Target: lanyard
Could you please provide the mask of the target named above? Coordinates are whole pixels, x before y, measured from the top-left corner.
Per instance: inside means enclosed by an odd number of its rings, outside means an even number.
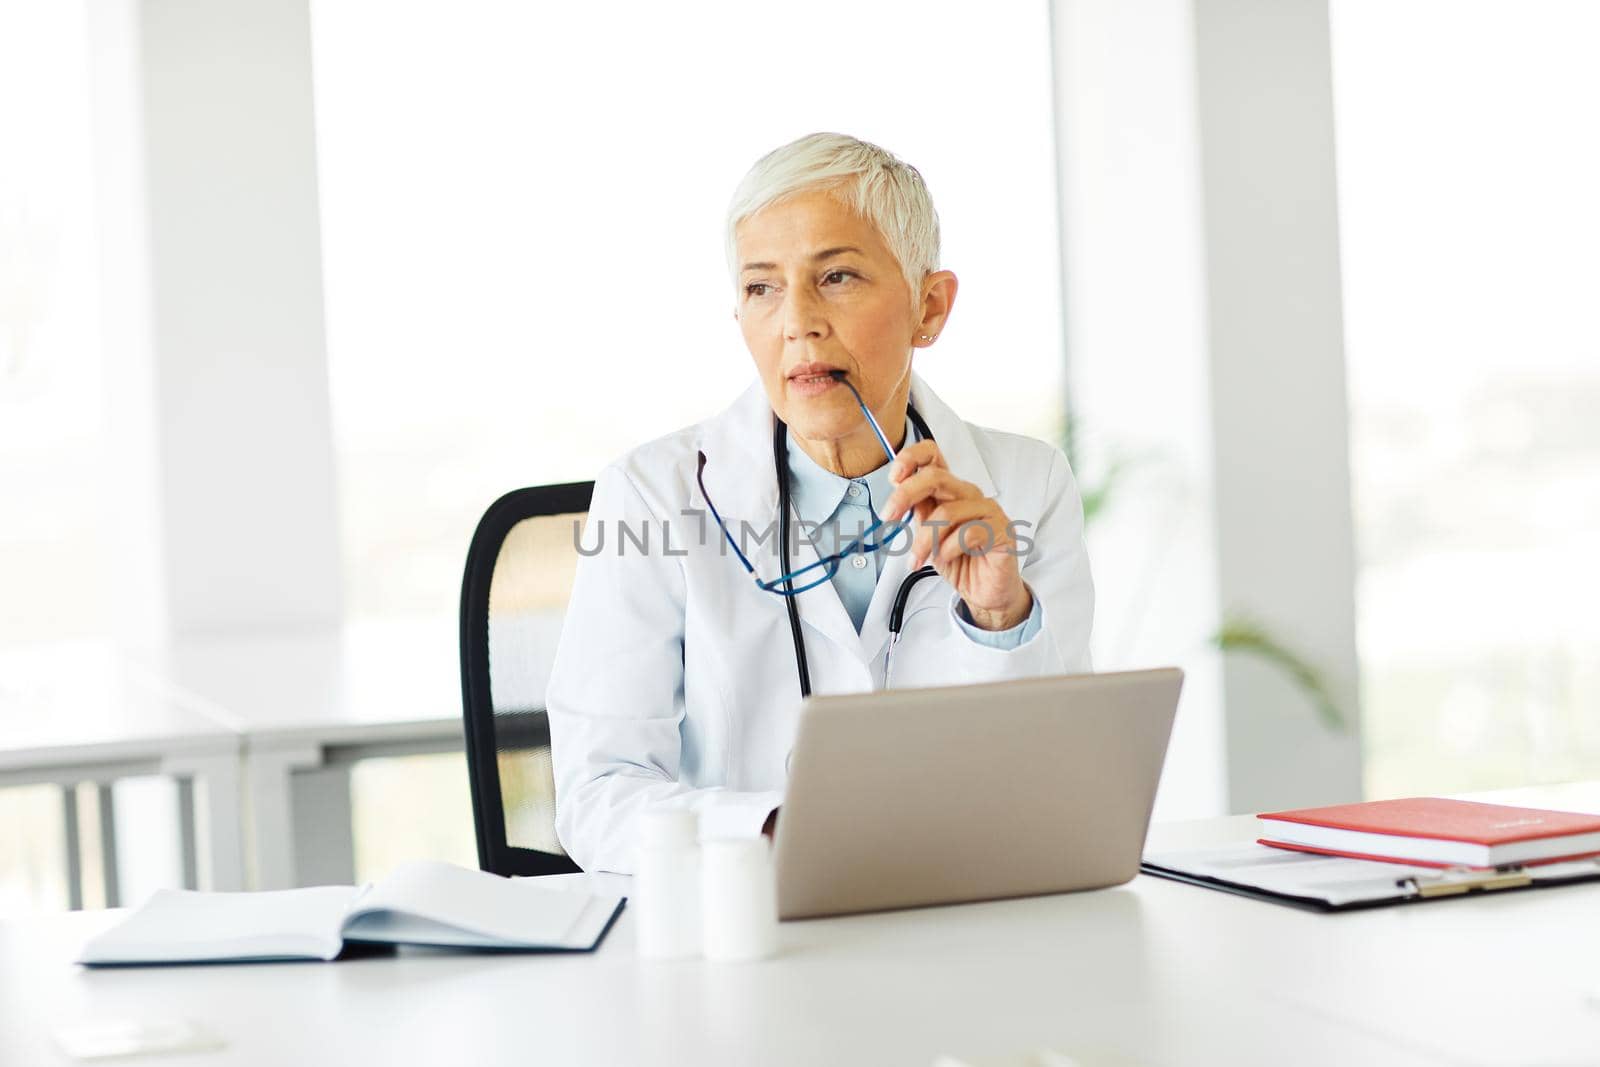
[[[775,419],[773,446],[775,468],[779,491],[780,530],[778,539],[783,573],[789,574],[790,484],[786,444],[787,426],[779,419]],[[811,683],[801,625],[795,596],[785,596],[785,600],[794,644],[796,664],[802,698],[811,695]],[[898,587],[890,618],[890,657],[899,639],[907,598],[917,582],[936,573],[932,566],[924,566],[904,578]],[[933,434],[919,413],[908,403],[906,414],[924,439],[933,440]],[[885,670],[885,688],[888,683],[889,661],[886,657]]]

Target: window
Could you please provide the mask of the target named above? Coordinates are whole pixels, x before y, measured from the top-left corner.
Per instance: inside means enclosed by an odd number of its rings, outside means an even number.
[[[957,311],[939,345],[918,355],[920,370],[967,419],[1051,438],[1058,433],[1063,385],[1048,13],[1045,4],[975,6],[941,2],[812,5],[799,20],[790,9],[729,3],[572,5],[316,3],[312,7],[330,359],[349,607],[354,616],[450,613],[457,602],[462,561],[475,519],[498,494],[518,486],[588,478],[630,447],[722,410],[754,376],[736,326],[722,249],[723,213],[736,182],[758,155],[809,131],[839,129],[880,143],[923,170],[942,215],[945,263],[962,278]]]
[[[98,636],[105,630],[108,601],[101,551],[103,376],[97,324],[98,261],[94,234],[94,196],[85,14],[82,4],[14,4],[0,7],[0,129],[5,131],[4,165],[0,167],[0,500],[4,516],[0,529],[0,643]]]
[[[1589,45],[1600,33],[1600,10],[1583,2],[1346,3],[1332,8],[1355,499],[1360,563],[1358,622],[1365,706],[1367,789],[1371,796],[1467,790],[1595,776],[1600,763],[1600,629],[1595,609],[1600,598],[1600,338],[1600,133],[1592,118],[1600,83]]]
[[[85,12],[80,4],[0,4],[0,128],[6,137],[0,175],[0,517],[0,645],[100,636],[107,627],[106,577],[101,556],[102,367],[97,328],[97,271]],[[66,903],[62,796],[58,787],[42,785],[0,791],[0,916],[63,907]],[[25,689],[13,674],[0,675],[0,721],[24,708]]]

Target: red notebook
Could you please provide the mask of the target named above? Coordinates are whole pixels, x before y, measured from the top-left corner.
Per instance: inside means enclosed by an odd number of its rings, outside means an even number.
[[[1301,851],[1414,865],[1488,867],[1556,862],[1600,855],[1600,816],[1436,798],[1407,798],[1260,814],[1262,844]]]

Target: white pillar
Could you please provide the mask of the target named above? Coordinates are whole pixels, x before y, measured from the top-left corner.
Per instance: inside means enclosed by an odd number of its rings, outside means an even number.
[[[1157,806],[1157,818],[1201,817],[1226,811],[1222,683],[1218,658],[1207,642],[1218,617],[1215,559],[1203,265],[1190,0],[1059,0],[1054,9],[1059,171],[1061,178],[1069,381],[1086,486],[1099,484],[1108,455],[1125,455],[1130,463],[1114,481],[1108,505],[1089,525],[1089,549],[1097,590],[1094,656],[1099,671],[1179,664],[1187,675]]]
[[[1326,0],[1195,0],[1196,74],[1200,122],[1220,601],[1225,610],[1248,614],[1325,673],[1351,723],[1343,734],[1327,730],[1285,675],[1248,656],[1225,659],[1230,808],[1243,811],[1353,800],[1361,796],[1354,605],[1355,570],[1350,491],[1328,10]]]
[[[125,601],[139,606],[122,635],[142,643],[167,637],[335,624],[340,610],[339,555],[322,295],[309,27],[307,0],[99,0],[90,6],[107,303],[105,329],[114,398],[118,481],[127,511],[114,516],[126,554],[117,567],[133,586]]]
[[[1096,666],[1103,670],[1177,662],[1189,672],[1157,813],[1174,817],[1353,799],[1360,795],[1359,736],[1330,732],[1283,673],[1243,653],[1218,657],[1207,645],[1227,614],[1245,614],[1327,673],[1339,702],[1353,714],[1356,701],[1352,555],[1327,14],[1321,0],[1056,0],[1054,14],[1069,376],[1086,459],[1117,452],[1129,461],[1104,513],[1090,525],[1090,554],[1097,585]],[[1091,461],[1081,473],[1092,486],[1097,474]]]
[[[341,591],[327,363],[324,336],[309,24],[307,0],[95,0],[88,4],[102,275],[102,329],[106,350],[113,488],[106,518],[112,536],[118,637],[128,645],[161,646],[173,638],[337,624]],[[202,884],[215,889],[243,888],[246,832],[236,752],[193,765],[178,759],[166,770],[200,782]]]

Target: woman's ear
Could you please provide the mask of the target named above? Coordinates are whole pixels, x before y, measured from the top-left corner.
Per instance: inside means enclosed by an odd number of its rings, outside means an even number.
[[[913,347],[927,347],[935,341],[946,326],[958,289],[958,280],[953,272],[945,270],[932,273],[923,282],[923,292],[919,310],[921,315],[913,341]]]

